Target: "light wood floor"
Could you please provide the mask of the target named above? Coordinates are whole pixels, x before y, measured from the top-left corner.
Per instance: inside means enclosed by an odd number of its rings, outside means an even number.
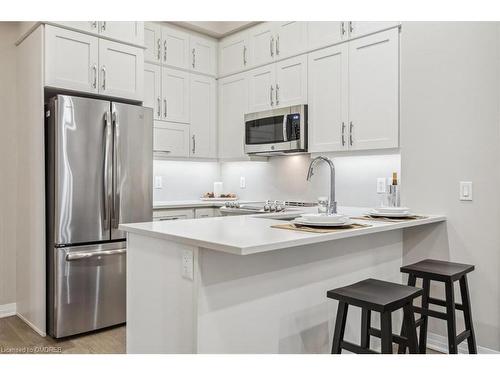
[[[123,354],[126,352],[125,339],[125,326],[123,325],[101,330],[94,333],[78,335],[63,339],[56,340],[48,336],[42,337],[35,332],[19,318],[15,316],[0,319],[0,354],[29,353],[38,353],[42,352],[51,353],[92,354]]]

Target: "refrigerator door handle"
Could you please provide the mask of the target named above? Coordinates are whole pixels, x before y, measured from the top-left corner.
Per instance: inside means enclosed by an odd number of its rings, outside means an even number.
[[[120,128],[117,116],[116,111],[113,110],[112,114],[113,132],[113,204],[111,224],[112,228],[118,228],[119,223],[120,211],[120,189],[119,185],[121,176],[120,171],[121,160],[119,160],[120,155],[119,151],[120,139]]]
[[[111,179],[110,172],[111,158],[111,154],[112,130],[109,123],[109,113],[105,111],[104,118],[104,131],[105,135],[104,148],[103,179],[103,203],[104,207],[103,222],[103,230],[109,230],[109,219],[111,196],[110,192],[111,192],[109,184]]]

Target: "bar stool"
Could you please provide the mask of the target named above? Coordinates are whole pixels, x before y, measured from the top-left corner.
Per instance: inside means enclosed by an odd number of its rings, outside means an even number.
[[[374,354],[378,353],[370,349],[370,335],[381,338],[382,354],[393,354],[392,343],[403,344],[409,348],[410,353],[418,353],[418,347],[414,314],[413,309],[413,300],[422,294],[422,289],[374,279],[367,279],[351,285],[327,291],[327,297],[339,301],[332,345],[332,354],[340,354],[342,349],[361,354]],[[356,306],[362,308],[361,331],[361,346],[344,340],[347,314],[349,305]],[[392,313],[400,308],[404,310],[403,326],[405,327],[406,337],[392,333]],[[371,327],[371,311],[379,312],[381,317],[381,329],[379,330]]]
[[[447,321],[448,342],[450,354],[456,354],[458,350],[458,346],[463,340],[467,339],[469,354],[477,354],[477,349],[471,314],[471,309],[469,292],[467,278],[467,273],[474,271],[474,266],[470,265],[430,259],[427,259],[417,263],[401,267],[401,272],[408,274],[408,286],[416,286],[416,278],[421,278],[423,282],[423,293],[421,307],[413,306],[415,312],[420,314],[420,319],[416,320],[416,325],[420,327],[419,349],[420,353],[425,353],[426,349],[428,317],[433,317]],[[445,300],[438,299],[430,297],[430,281],[435,281],[444,282],[445,286]],[[455,314],[456,310],[462,310],[464,315],[465,325],[465,331],[457,335],[456,330],[456,318]],[[459,280],[462,303],[455,303],[454,290],[454,282]],[[446,313],[428,309],[430,304],[446,307]],[[404,343],[399,346],[398,352],[403,353],[407,350]],[[401,334],[404,335],[405,327],[402,327]]]

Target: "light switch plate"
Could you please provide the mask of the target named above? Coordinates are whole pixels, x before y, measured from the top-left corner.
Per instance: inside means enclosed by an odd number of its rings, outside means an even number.
[[[379,194],[386,193],[386,178],[377,178],[377,193]]]
[[[157,189],[162,189],[163,185],[162,187],[162,176],[154,176],[154,188]]]
[[[183,250],[182,253],[182,268],[181,273],[182,277],[191,280],[195,279],[194,278],[194,272],[193,255],[193,251],[191,250]]]
[[[472,182],[468,181],[461,181],[459,185],[460,189],[460,194],[459,199],[462,201],[472,201],[473,195],[472,186]]]

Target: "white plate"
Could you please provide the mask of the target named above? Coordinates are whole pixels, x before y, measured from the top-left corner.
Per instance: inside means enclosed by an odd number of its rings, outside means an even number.
[[[410,212],[396,213],[382,213],[374,211],[372,211],[368,213],[370,216],[379,217],[398,218],[403,218],[415,215]]]
[[[347,216],[338,214],[333,215],[319,214],[302,214],[300,218],[301,221],[325,223],[344,223],[350,219]]]
[[[335,222],[337,223],[331,222],[313,222],[305,220],[300,220],[300,218],[297,218],[290,222],[292,223],[306,226],[323,227],[336,227],[347,226],[352,224],[352,222],[349,218],[346,222]]]
[[[228,201],[235,201],[239,199],[240,198],[234,197],[236,198],[207,198],[203,197],[199,199],[203,201],[223,201],[221,202]]]
[[[409,208],[405,207],[377,207],[372,210],[381,213],[407,213],[411,210]]]

